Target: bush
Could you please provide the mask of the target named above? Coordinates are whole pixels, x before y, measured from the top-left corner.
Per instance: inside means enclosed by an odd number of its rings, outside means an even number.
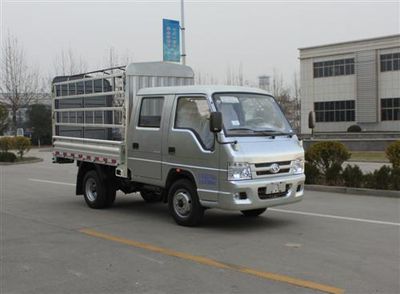
[[[0,152],[0,162],[14,162],[17,158],[15,154],[11,152]]]
[[[342,173],[342,177],[344,181],[345,186],[350,187],[361,187],[363,183],[364,179],[364,176],[361,170],[357,165],[352,166],[348,164]]]
[[[333,171],[337,171],[338,167],[342,166],[343,162],[350,158],[350,154],[347,149],[342,143],[334,141],[328,141],[324,142],[319,142],[314,144],[310,146],[305,155],[306,161],[317,168],[325,177],[329,169],[330,171],[330,176]]]
[[[393,168],[391,174],[391,189],[394,190],[400,190],[400,167],[396,167],[398,168]]]
[[[378,170],[374,171],[374,173],[376,180],[376,189],[385,189],[385,190],[389,189],[390,184],[391,172],[391,168],[388,166],[384,165]]]
[[[307,162],[305,164],[305,174],[306,178],[305,183],[308,184],[317,184],[320,182],[321,178],[319,170],[313,165]]]
[[[386,154],[386,156],[392,164],[394,168],[399,168],[400,166],[400,141],[396,141],[396,142],[391,143],[387,148],[385,152]]]
[[[347,132],[361,132],[362,130],[360,126],[356,125],[351,125],[347,130]]]
[[[18,155],[19,153],[20,158],[22,158],[24,153],[30,150],[31,144],[31,143],[30,139],[25,137],[19,136],[20,137],[15,137],[15,147],[17,150]]]
[[[7,152],[11,149],[14,148],[14,144],[15,142],[14,137],[4,137],[0,138],[0,150],[3,152]]]
[[[339,184],[341,179],[340,174],[342,167],[343,162],[350,158],[350,154],[347,149],[342,143],[338,142],[330,141],[325,142],[319,142],[314,144],[310,146],[305,155],[306,160],[310,170],[312,169],[313,174],[316,174],[316,169],[318,171],[318,175],[322,178],[322,183],[333,184]],[[309,178],[307,182],[313,182],[313,179]],[[310,175],[310,177],[314,175]]]
[[[373,173],[369,173],[364,176],[364,187],[373,189],[396,190],[400,190],[400,168],[391,168],[385,165],[380,168],[379,170],[375,170]]]
[[[376,187],[376,178],[375,173],[369,172],[363,176],[364,187],[366,188],[375,189]]]
[[[394,190],[400,190],[400,168],[394,168],[392,169],[391,178],[391,189]]]
[[[341,164],[335,163],[334,163],[326,170],[325,179],[326,184],[331,185],[340,185],[342,182],[342,175],[341,177],[342,168]]]

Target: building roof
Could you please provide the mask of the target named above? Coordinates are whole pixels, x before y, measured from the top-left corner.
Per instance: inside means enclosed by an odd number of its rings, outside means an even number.
[[[300,54],[300,59],[330,55],[352,53],[357,51],[383,49],[400,47],[400,34],[394,34],[396,35],[391,35],[372,38],[354,40],[350,41],[327,44],[299,48]]]
[[[253,93],[271,95],[269,92],[262,90],[258,88],[237,86],[215,85],[195,85],[191,86],[181,86],[163,87],[159,87],[143,88],[138,91],[138,95],[156,95],[167,94],[165,95],[172,94],[200,94],[211,95],[218,92],[236,92]]]

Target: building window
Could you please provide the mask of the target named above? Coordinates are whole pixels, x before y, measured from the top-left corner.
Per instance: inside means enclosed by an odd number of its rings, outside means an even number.
[[[316,122],[336,122],[355,121],[355,100],[343,100],[341,101],[315,102],[314,103],[314,107],[316,118]]]
[[[354,58],[348,58],[350,59],[345,59],[335,60],[320,62],[315,62],[313,63],[314,73],[314,78],[326,77],[346,75],[350,75],[354,74],[355,69],[354,62]]]
[[[161,123],[161,115],[163,107],[163,101],[164,101],[162,97],[155,97],[153,98],[143,98],[142,100],[139,118],[139,121],[138,126],[143,127],[148,127],[159,128]]]
[[[391,71],[395,71],[400,70],[400,53],[394,53],[392,54],[386,54],[380,55],[380,58],[381,72]]]
[[[383,98],[385,99],[381,99],[381,120],[384,121],[400,120],[400,98]]]

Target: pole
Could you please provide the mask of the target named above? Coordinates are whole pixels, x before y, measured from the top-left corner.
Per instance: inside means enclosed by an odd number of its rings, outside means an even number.
[[[185,65],[186,65],[186,57],[185,40],[185,32],[184,15],[184,0],[181,0],[181,30],[182,48],[182,55],[181,53],[182,60],[182,64]]]

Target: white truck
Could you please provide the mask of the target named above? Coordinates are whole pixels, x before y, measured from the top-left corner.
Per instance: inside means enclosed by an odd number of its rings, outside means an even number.
[[[90,208],[106,208],[113,204],[118,190],[127,193],[139,192],[146,202],[161,201],[168,203],[169,211],[179,225],[196,226],[202,219],[205,209],[216,208],[241,211],[245,216],[258,216],[269,207],[296,202],[302,200],[304,188],[304,151],[302,145],[288,123],[275,99],[268,93],[259,89],[231,86],[193,86],[194,74],[190,67],[170,63],[152,62],[148,63],[132,63],[127,66],[101,70],[73,76],[56,77],[53,81],[53,163],[76,163],[78,167],[76,183],[76,195],[82,195]]]

